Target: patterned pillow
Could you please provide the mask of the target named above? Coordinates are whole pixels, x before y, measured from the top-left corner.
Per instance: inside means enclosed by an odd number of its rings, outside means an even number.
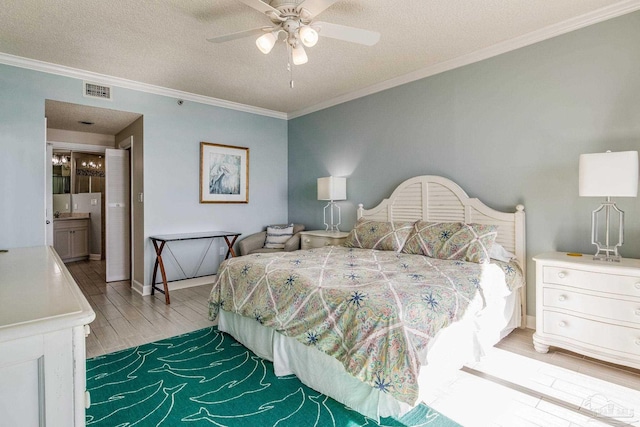
[[[356,248],[384,250],[399,252],[403,247],[412,229],[413,222],[390,222],[376,221],[360,219],[355,226],[346,239],[344,246]]]
[[[288,225],[271,225],[267,227],[265,245],[264,243],[264,248],[273,249],[284,249],[286,243],[293,235],[293,223]]]
[[[484,263],[489,262],[491,249],[497,236],[497,226],[492,225],[472,223],[468,224],[458,222],[452,223],[444,223],[419,221],[414,224],[413,229],[402,250],[404,253],[425,255],[433,258],[461,260],[478,263]]]

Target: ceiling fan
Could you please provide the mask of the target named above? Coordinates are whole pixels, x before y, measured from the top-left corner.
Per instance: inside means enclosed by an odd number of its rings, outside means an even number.
[[[265,54],[269,53],[273,48],[280,35],[283,34],[291,60],[295,66],[307,63],[308,58],[303,46],[312,47],[317,43],[319,36],[337,39],[370,46],[374,45],[380,40],[380,34],[372,31],[314,20],[315,17],[336,2],[338,0],[305,0],[301,2],[294,0],[272,0],[268,3],[260,0],[238,0],[264,14],[272,21],[272,26],[265,26],[206,39],[214,43],[220,43],[260,34],[256,41],[257,48]]]

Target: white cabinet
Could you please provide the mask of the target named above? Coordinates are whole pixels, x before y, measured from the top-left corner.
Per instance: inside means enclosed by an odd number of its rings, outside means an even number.
[[[303,231],[300,233],[301,239],[301,249],[306,249],[319,248],[325,246],[342,245],[349,233],[347,232],[332,232],[321,230],[313,230],[311,231]]]
[[[90,253],[90,244],[89,240],[90,232],[90,219],[86,218],[80,219],[68,219],[54,220],[54,248],[63,261],[73,261],[87,258]]]
[[[552,252],[539,255],[533,258],[536,262],[536,331],[533,337],[535,350],[546,354],[550,346],[560,347],[592,357],[623,365],[640,368],[640,260],[630,259],[623,259],[619,262],[594,261],[590,255],[570,256],[565,253]]]
[[[0,425],[15,426],[85,426],[85,392],[86,386],[85,333],[95,314],[59,257],[51,247],[13,248],[0,256]]]

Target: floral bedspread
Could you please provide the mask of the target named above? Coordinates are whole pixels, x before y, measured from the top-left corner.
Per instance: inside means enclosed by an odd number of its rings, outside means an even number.
[[[339,247],[326,247],[312,250],[251,255],[229,259],[221,264],[209,300],[209,316],[214,320],[221,309],[251,317],[261,324],[324,352],[340,361],[349,373],[362,381],[411,405],[415,404],[418,396],[417,382],[421,360],[431,339],[443,328],[467,315],[483,309],[483,280],[489,267],[503,273],[507,280],[500,285],[506,295],[523,280],[519,268],[507,263],[483,264],[437,259],[393,252]]]

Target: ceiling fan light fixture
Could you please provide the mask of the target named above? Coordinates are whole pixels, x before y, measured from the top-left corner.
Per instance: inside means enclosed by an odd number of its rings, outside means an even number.
[[[318,41],[318,34],[316,30],[309,26],[304,25],[299,30],[299,37],[303,44],[307,47],[312,47],[316,45]]]
[[[256,45],[262,53],[267,54],[271,51],[274,46],[277,39],[273,32],[269,32],[259,37],[256,41]]]
[[[302,45],[298,44],[292,49],[292,60],[294,65],[300,65],[304,64],[308,62],[308,58],[306,53]]]

